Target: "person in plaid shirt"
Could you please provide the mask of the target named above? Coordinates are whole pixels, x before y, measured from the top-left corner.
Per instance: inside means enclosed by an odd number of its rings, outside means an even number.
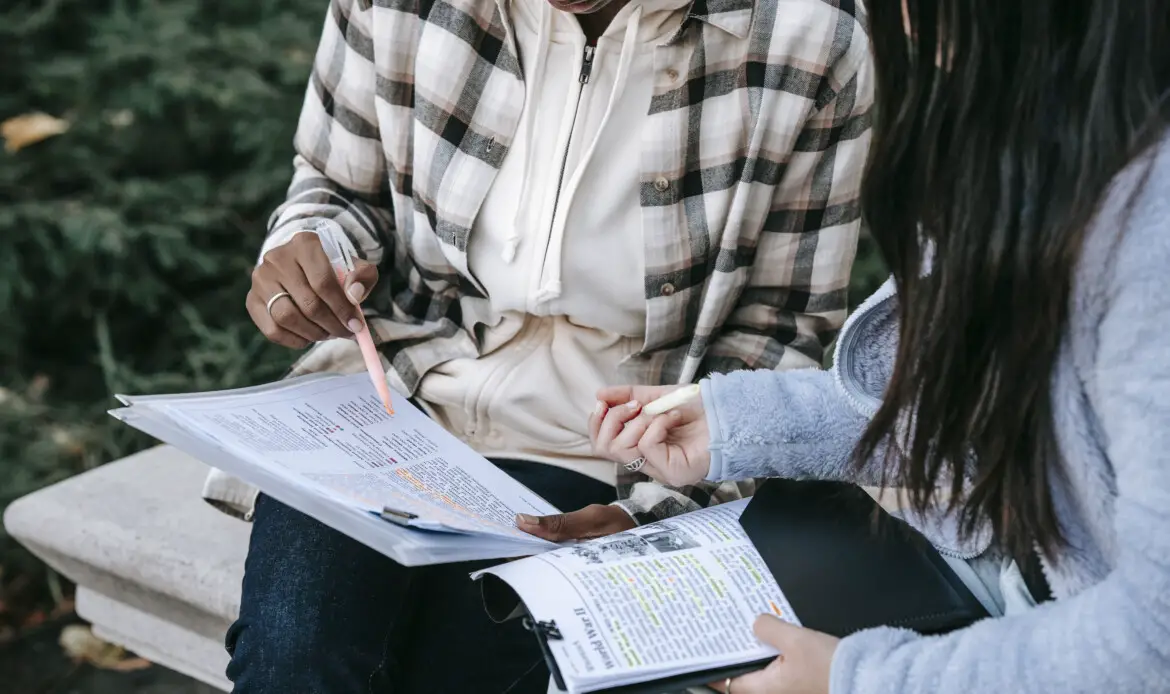
[[[536,531],[564,538],[600,535],[752,493],[750,485],[667,489],[601,459],[590,448],[588,421],[599,389],[621,383],[686,384],[715,371],[817,367],[845,316],[848,281],[859,229],[858,191],[868,144],[873,85],[862,8],[849,0],[332,0],[295,138],[295,174],[285,203],[273,214],[247,301],[250,316],[269,339],[296,349],[316,343],[291,371],[361,371],[362,359],[347,335],[363,310],[397,389],[519,481],[572,514],[543,519]],[[469,563],[408,570],[264,495],[242,494],[254,523],[239,620],[227,635],[236,692],[309,691],[544,692],[548,676],[534,640],[516,624],[496,626],[483,613]],[[342,289],[333,278],[316,233],[344,235],[364,260]]]

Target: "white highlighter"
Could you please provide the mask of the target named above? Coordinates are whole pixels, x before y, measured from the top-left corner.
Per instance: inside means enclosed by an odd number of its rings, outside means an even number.
[[[643,414],[651,416],[658,416],[688,403],[701,395],[701,388],[697,383],[674,390],[648,404],[641,410]]]

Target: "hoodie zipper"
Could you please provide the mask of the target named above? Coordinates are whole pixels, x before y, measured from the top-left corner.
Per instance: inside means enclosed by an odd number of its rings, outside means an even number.
[[[569,134],[561,160],[561,164],[554,197],[553,214],[550,220],[548,232],[545,239],[538,291],[544,286],[543,282],[548,259],[548,250],[551,243],[567,166],[567,161],[572,141],[584,89],[589,81],[592,69],[596,47],[592,45],[586,45],[583,50],[582,61],[578,77],[578,85],[576,99]]]

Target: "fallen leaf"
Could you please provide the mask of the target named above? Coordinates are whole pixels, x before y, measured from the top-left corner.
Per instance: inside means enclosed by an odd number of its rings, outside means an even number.
[[[69,122],[44,113],[35,112],[14,117],[0,123],[0,135],[5,139],[5,149],[12,154],[23,148],[49,138],[66,132],[70,126]]]
[[[94,635],[90,627],[82,625],[71,625],[64,628],[59,637],[59,644],[68,656],[75,661],[88,663],[98,668],[124,672],[144,669],[151,666],[150,662],[142,658],[128,654],[122,647],[106,642]]]

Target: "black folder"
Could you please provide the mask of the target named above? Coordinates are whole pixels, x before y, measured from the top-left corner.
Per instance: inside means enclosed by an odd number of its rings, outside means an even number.
[[[803,626],[839,637],[877,626],[901,626],[925,634],[942,633],[965,627],[989,615],[928,541],[905,522],[888,514],[862,488],[846,483],[771,479],[760,487],[739,521],[763,558]],[[658,694],[725,680],[764,667],[771,659],[604,690],[613,694]],[[555,624],[526,620],[526,626],[536,634],[556,682],[563,688],[558,669],[545,642],[558,636]]]
[[[761,486],[739,521],[769,568],[803,626],[841,637],[876,626],[899,626],[926,634],[944,633],[967,626],[989,615],[928,540],[906,523],[884,511],[864,489],[847,483],[771,479]]]

